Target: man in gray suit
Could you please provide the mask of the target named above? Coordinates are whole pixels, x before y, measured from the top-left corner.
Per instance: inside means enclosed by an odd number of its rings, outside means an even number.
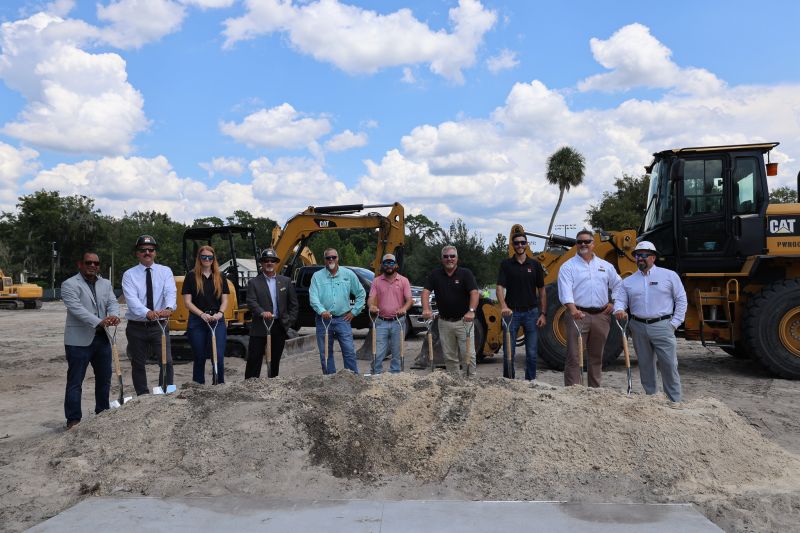
[[[61,289],[61,296],[67,310],[64,338],[68,371],[64,405],[68,429],[79,423],[82,417],[81,402],[82,384],[87,368],[91,363],[95,376],[95,414],[109,408],[109,400],[111,376],[111,348],[109,340],[104,330],[104,326],[116,326],[119,322],[119,306],[113,292],[112,284],[98,275],[100,262],[97,253],[86,252],[77,264],[79,273],[63,282]]]
[[[268,372],[268,377],[278,377],[279,366],[286,339],[294,334],[290,327],[297,321],[299,306],[294,286],[288,277],[277,274],[276,269],[279,259],[274,249],[268,248],[263,251],[259,260],[262,273],[248,282],[246,303],[251,312],[252,320],[250,327],[250,335],[245,373],[245,379],[259,377],[266,346],[267,325],[272,321],[271,336],[271,367]]]

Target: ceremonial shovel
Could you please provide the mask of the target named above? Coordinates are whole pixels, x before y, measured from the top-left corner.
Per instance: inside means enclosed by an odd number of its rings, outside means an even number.
[[[104,325],[104,329],[110,342],[112,350],[112,358],[116,375],[117,375],[119,383],[119,398],[110,402],[110,408],[117,408],[132,399],[132,397],[124,397],[123,390],[123,381],[116,341],[117,326],[113,326],[113,333],[109,332],[110,328]]]
[[[274,318],[270,319],[268,326],[267,321],[262,316],[262,320],[265,326],[266,330],[265,353],[265,357],[267,368],[267,378],[272,378],[271,363],[272,359],[271,338],[271,329],[274,323]]]
[[[630,319],[626,319],[623,326],[619,319],[615,319],[618,327],[620,328],[622,335],[623,348],[627,375],[627,395],[630,395],[632,391],[632,373],[630,363],[630,354],[626,334],[626,330]]]
[[[174,384],[168,385],[166,384],[167,378],[167,340],[166,335],[167,321],[160,318],[157,322],[162,332],[161,343],[161,365],[159,377],[159,386],[152,388],[152,394],[156,395],[174,393],[177,389]]]

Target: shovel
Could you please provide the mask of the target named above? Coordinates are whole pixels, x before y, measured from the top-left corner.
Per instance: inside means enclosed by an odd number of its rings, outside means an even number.
[[[215,331],[219,321],[214,321],[214,326],[212,327],[210,322],[206,323],[210,330],[212,336],[211,340],[212,350],[212,385],[217,385],[219,382],[218,376],[217,361],[217,353],[216,338]],[[164,346],[161,347],[164,349]]]
[[[116,375],[117,375],[119,383],[119,396],[117,400],[113,400],[109,404],[111,408],[117,408],[132,399],[132,397],[124,397],[123,390],[123,381],[118,352],[115,339],[117,331],[117,326],[113,326],[113,333],[108,326],[104,326],[104,329],[110,342],[112,350],[112,358]]]
[[[327,363],[329,347],[328,345],[329,339],[329,333],[328,331],[333,319],[331,317],[326,324],[325,318],[321,318],[322,323],[324,328],[324,355],[322,363],[323,374],[328,374],[328,368]]]
[[[463,322],[466,335],[466,344],[465,355],[466,359],[465,374],[469,378],[469,370],[471,362],[471,346],[473,342],[472,339],[473,328],[474,326],[472,322]]]
[[[504,377],[514,379],[514,368],[512,355],[511,334],[510,328],[511,324],[511,321],[507,320],[505,316],[500,318],[504,326],[504,337],[506,350],[504,354]]]
[[[622,335],[624,356],[627,375],[627,395],[630,396],[632,389],[632,373],[630,363],[630,356],[626,333],[629,321],[629,319],[625,319],[624,327],[619,319],[615,319],[618,327],[620,328]]]
[[[427,332],[426,334],[428,350],[428,357],[430,369],[431,372],[434,372],[434,363],[433,342],[432,329],[434,321],[435,316],[431,316],[433,317],[424,322]]]
[[[577,332],[578,342],[578,353],[580,372],[580,383],[583,387],[584,383],[584,364],[583,341],[581,331],[576,320],[573,317],[573,321]]]
[[[400,353],[401,371],[404,371],[404,350],[405,344],[404,340],[405,338],[404,331],[404,327],[403,325],[405,318],[404,314],[402,317],[397,314],[395,318],[400,326]]]
[[[152,395],[168,394],[177,391],[175,384],[167,385],[167,372],[166,368],[167,364],[167,339],[166,335],[167,321],[162,319],[158,319],[157,322],[162,332],[161,343],[161,366],[159,376],[159,386],[152,388]]]
[[[371,370],[371,374],[375,376],[377,364],[377,321],[378,315],[371,312],[369,314],[369,318],[372,324],[372,332],[371,347],[372,353]]]
[[[265,353],[265,358],[267,369],[267,379],[272,377],[271,363],[272,359],[271,338],[271,329],[274,323],[274,318],[270,319],[268,325],[266,319],[262,317],[262,320],[265,326],[266,330]]]

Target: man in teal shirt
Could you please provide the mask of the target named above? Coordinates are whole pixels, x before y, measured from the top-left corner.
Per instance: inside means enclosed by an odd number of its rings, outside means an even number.
[[[338,341],[342,354],[345,368],[358,374],[357,360],[353,340],[351,321],[364,309],[366,293],[355,273],[351,269],[339,267],[338,252],[334,249],[326,249],[324,253],[325,269],[319,270],[313,275],[310,288],[310,304],[316,313],[316,332],[322,370],[324,374],[332,374],[336,372],[333,350],[334,336]],[[324,341],[325,325],[328,325],[328,357],[326,362],[324,355]],[[350,301],[351,293],[355,298],[355,303],[351,306]]]

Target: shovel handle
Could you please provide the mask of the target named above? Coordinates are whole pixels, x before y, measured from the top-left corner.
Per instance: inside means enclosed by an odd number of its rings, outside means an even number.
[[[428,355],[428,359],[432,372],[434,368],[433,363],[434,359],[433,348],[433,338],[432,334],[429,330],[427,334]]]
[[[405,337],[403,324],[403,320],[398,317],[397,319],[400,326],[400,351],[401,367],[401,371],[405,370],[404,369],[404,361],[405,341]]]
[[[112,351],[112,358],[114,365],[115,373],[120,379],[122,375],[121,368],[118,351],[115,343],[111,345]]]

